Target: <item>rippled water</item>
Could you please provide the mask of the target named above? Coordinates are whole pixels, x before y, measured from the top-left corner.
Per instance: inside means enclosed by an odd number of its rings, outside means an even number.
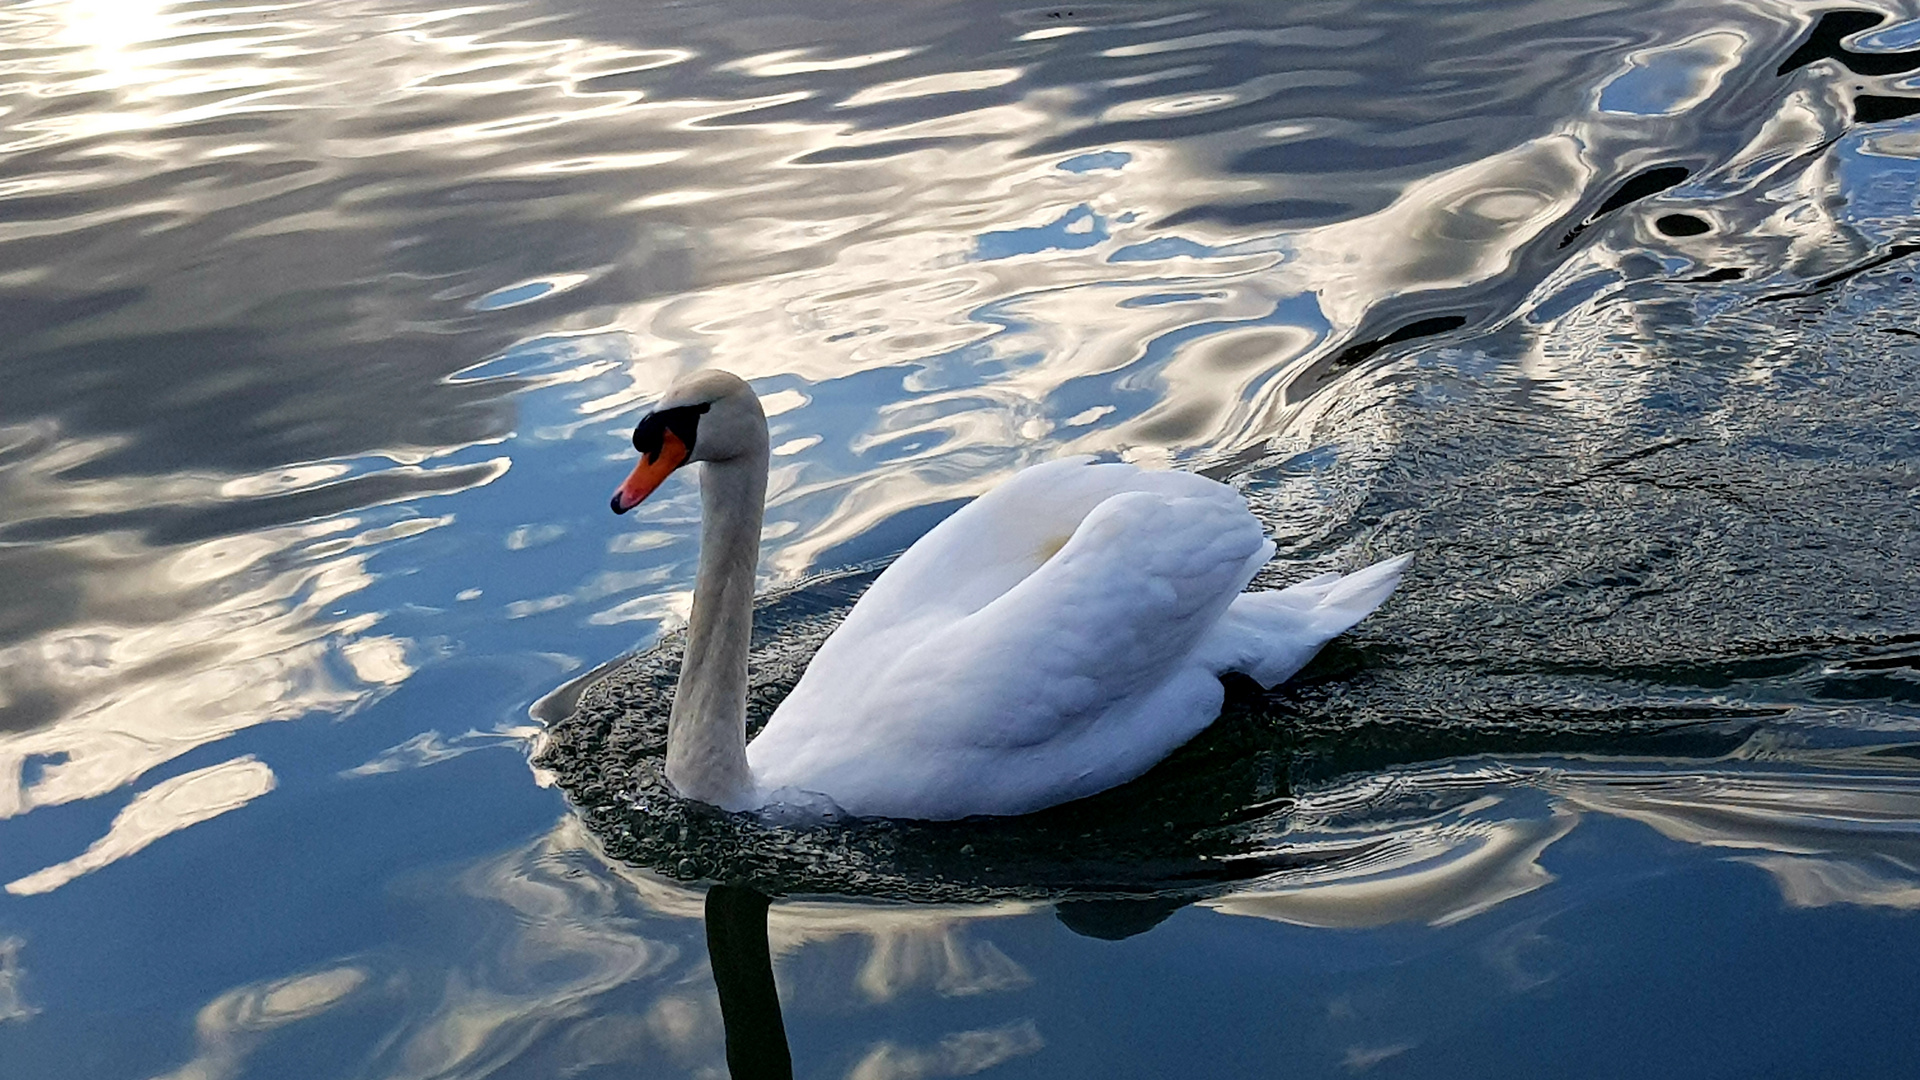
[[[0,10],[0,1073],[32,1077],[675,1076],[769,1067],[789,1047],[794,1075],[882,1080],[971,1075],[1893,1075],[1912,1070],[1920,872],[1920,311],[1920,10],[1790,3],[1323,3],[1223,5],[493,4],[30,0]],[[1243,487],[1282,545],[1273,582],[1414,550],[1415,569],[1390,605],[1276,694],[1236,693],[1224,722],[1136,785],[1023,823],[742,832],[664,797],[649,763],[696,552],[695,486],[671,486],[630,520],[606,514],[634,418],[675,373],[710,363],[752,378],[772,413],[776,455],[764,561],[762,704],[775,700],[873,565],[1019,466],[1076,451],[1207,470]],[[779,893],[761,924],[752,894],[707,891],[715,876]]]

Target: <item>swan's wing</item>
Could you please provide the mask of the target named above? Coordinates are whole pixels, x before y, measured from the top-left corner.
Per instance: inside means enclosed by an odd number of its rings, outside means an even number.
[[[862,602],[864,618],[899,622],[933,609],[970,614],[1004,593],[1064,547],[1087,514],[1104,500],[1130,488],[1143,472],[1130,464],[1094,464],[1091,458],[1077,456],[1026,468],[948,517],[911,546],[879,577]]]
[[[974,612],[940,622],[921,638],[899,634],[853,639],[865,645],[845,666],[822,667],[820,657],[747,751],[756,780],[768,790],[788,787],[825,793],[856,813],[948,817],[979,812],[1016,812],[1061,801],[1126,779],[1188,737],[1218,709],[1218,683],[1192,660],[1195,647],[1273,551],[1259,524],[1233,489],[1188,473],[1143,473],[1165,489],[1124,491],[1096,505],[1057,554]],[[1184,673],[1200,675],[1205,692],[1162,718],[1161,693]],[[1132,716],[1125,730],[1109,730],[1102,719]]]
[[[1073,734],[1119,703],[1152,691],[1180,664],[1274,550],[1259,524],[1233,489],[1189,474],[1166,474],[1195,480],[1177,494],[1131,490],[1099,503],[1055,557],[981,609],[941,629],[908,650],[886,673],[882,696],[871,701],[873,717],[916,714],[915,730],[898,733],[909,741],[948,747],[1028,747]]]
[[[880,663],[892,664],[905,644],[924,640],[942,627],[974,614],[1008,592],[1064,549],[1093,508],[1124,491],[1154,491],[1172,495],[1225,496],[1245,514],[1237,495],[1221,484],[1189,473],[1144,470],[1122,463],[1095,464],[1088,456],[1062,459],[1027,468],[954,513],[922,537],[880,575],[809,665],[808,676],[794,693],[802,702],[813,696],[820,685],[853,686],[872,679]]]

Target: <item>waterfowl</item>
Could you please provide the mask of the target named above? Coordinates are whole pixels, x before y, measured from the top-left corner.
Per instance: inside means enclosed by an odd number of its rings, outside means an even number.
[[[847,815],[923,819],[1023,814],[1102,791],[1137,777],[1211,724],[1223,705],[1222,673],[1242,672],[1268,688],[1296,673],[1329,640],[1371,613],[1395,589],[1409,556],[1388,559],[1347,575],[1323,574],[1278,591],[1243,592],[1275,548],[1236,490],[1203,476],[1072,457],[1027,468],[933,527],[882,573],[820,649],[797,684],[750,745],[745,737],[748,648],[769,462],[769,432],[759,398],[738,376],[710,368],[679,378],[633,431],[640,462],[611,498],[616,514],[637,506],[679,467],[701,462],[702,541],[685,654],[670,717],[665,776],[681,795],[734,811],[828,801]]]

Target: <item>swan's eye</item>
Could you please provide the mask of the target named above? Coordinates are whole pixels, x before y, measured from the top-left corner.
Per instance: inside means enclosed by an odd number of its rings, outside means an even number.
[[[699,417],[709,411],[711,402],[654,411],[643,417],[635,429],[632,439],[634,447],[649,462],[656,460],[662,450],[664,434],[670,430],[682,442],[690,455],[696,443]]]

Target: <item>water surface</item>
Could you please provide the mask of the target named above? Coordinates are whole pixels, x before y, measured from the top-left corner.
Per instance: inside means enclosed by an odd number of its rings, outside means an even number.
[[[788,1045],[795,1075],[875,1079],[978,1075],[1889,1075],[1911,1070],[1920,894],[1920,402],[1913,255],[1920,247],[1920,11],[1785,3],[1335,3],[1216,5],[494,4],[42,0],[0,11],[0,1059],[10,1077],[719,1076],[729,1036]],[[775,700],[872,566],[1016,468],[1070,452],[1206,470],[1241,486],[1281,544],[1270,585],[1408,550],[1417,563],[1394,602],[1274,695],[1237,693],[1225,722],[1136,785],[1028,822],[741,835],[660,797],[648,763],[696,555],[697,488],[677,483],[627,520],[606,514],[634,420],[675,374],[713,363],[750,378],[769,405],[776,453],[764,561],[762,704]],[[706,918],[716,876],[777,892],[765,923],[784,1032],[734,1008],[724,1029],[709,934],[755,937],[753,915]],[[584,674],[638,656],[583,694]]]

